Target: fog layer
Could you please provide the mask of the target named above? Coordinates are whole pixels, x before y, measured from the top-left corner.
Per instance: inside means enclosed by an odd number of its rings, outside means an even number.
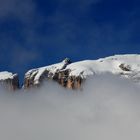
[[[11,93],[4,90],[0,90],[0,139],[3,140],[133,140],[140,140],[140,134],[139,132],[140,128],[140,89],[137,85],[130,81],[118,78],[109,74],[104,74],[106,75],[95,76],[91,79],[88,79],[83,85],[82,89],[74,91],[63,88],[55,83],[48,82],[44,83],[43,87],[38,89],[34,89],[27,91],[18,91],[15,93]]]

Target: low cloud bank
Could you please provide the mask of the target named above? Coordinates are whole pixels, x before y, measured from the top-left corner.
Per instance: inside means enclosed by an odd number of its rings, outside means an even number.
[[[140,90],[139,86],[130,81],[122,79],[112,75],[108,74],[103,74],[105,75],[96,76],[92,79],[88,79],[84,84],[83,89],[75,91],[68,90],[61,87],[55,83],[48,82],[43,84],[45,85],[39,89],[33,89],[29,91],[17,91],[17,93],[8,93],[7,91],[3,90],[0,91],[0,139],[5,140],[47,140],[113,140],[140,140],[140,135],[139,131],[140,127]]]

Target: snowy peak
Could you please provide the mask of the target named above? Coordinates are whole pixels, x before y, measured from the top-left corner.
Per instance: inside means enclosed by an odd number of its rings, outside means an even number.
[[[0,84],[5,86],[7,88],[11,90],[11,89],[14,90],[19,88],[19,82],[18,75],[16,74],[10,73],[12,72],[5,71],[4,72],[0,72]]]
[[[34,86],[39,85],[45,80],[52,79],[56,81],[62,85],[62,86],[70,88],[77,88],[81,87],[81,85],[82,81],[86,79],[89,76],[93,76],[96,74],[106,73],[107,72],[117,75],[127,78],[134,80],[132,81],[140,82],[140,55],[135,55],[137,54],[133,55],[117,55],[99,59],[97,60],[86,60],[73,63],[71,63],[70,59],[66,58],[66,59],[59,63],[48,66],[43,67],[35,69],[29,70],[25,75],[24,87],[26,88]]]

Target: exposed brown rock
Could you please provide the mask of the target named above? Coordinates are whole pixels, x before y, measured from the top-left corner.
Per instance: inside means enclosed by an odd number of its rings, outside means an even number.
[[[19,89],[19,79],[17,74],[13,74],[13,77],[12,78],[2,79],[0,81],[0,85],[1,85],[7,89],[10,90],[14,90]]]
[[[48,80],[53,80],[59,83],[61,86],[72,89],[77,89],[81,87],[82,79],[80,76],[76,77],[74,76],[70,76],[70,71],[69,69],[65,69],[71,62],[69,58],[66,58],[62,61],[61,66],[61,67],[53,65],[54,66],[51,66],[52,69],[47,68],[42,70],[41,72],[41,76],[39,73],[39,77],[38,75],[39,71],[39,69],[34,69],[29,71],[25,74],[24,83],[24,87],[25,89],[38,86],[41,84],[42,84],[43,81]],[[38,77],[37,80],[36,81],[36,77]]]
[[[131,71],[131,67],[129,65],[121,64],[118,66],[124,71]]]
[[[33,73],[27,76],[25,76],[24,83],[24,87],[25,89],[33,87],[40,85],[43,81],[47,80],[51,80],[50,79],[55,81],[59,83],[61,86],[71,89],[79,89],[81,86],[82,82],[82,78],[79,76],[77,77],[73,76],[69,76],[70,70],[61,70],[59,71],[58,71],[54,74],[53,74],[48,71],[44,71],[41,76],[39,80],[39,83],[37,84],[35,84],[35,79],[34,79],[37,73],[34,73],[33,75]]]
[[[12,89],[14,90],[19,89],[19,79],[18,74],[14,74],[12,81]]]
[[[31,74],[30,72],[30,75],[25,76],[24,81],[24,87],[25,89],[33,87],[40,85],[40,83],[42,83],[45,79],[49,78],[48,75],[48,71],[46,71],[48,70],[44,71],[39,80],[39,83],[35,83],[35,81],[34,81],[36,74],[37,76],[37,70],[35,73],[34,70]]]

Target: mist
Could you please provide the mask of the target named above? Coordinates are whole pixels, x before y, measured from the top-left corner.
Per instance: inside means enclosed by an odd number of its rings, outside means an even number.
[[[140,140],[140,135],[139,131],[140,127],[140,87],[136,84],[129,80],[117,77],[110,74],[101,74],[103,75],[91,77],[85,82],[80,90],[71,90],[63,88],[55,82],[48,82],[44,83],[42,87],[35,89],[25,90],[13,92],[9,92],[1,88],[0,95],[0,139],[3,140],[46,140],[119,140]]]

